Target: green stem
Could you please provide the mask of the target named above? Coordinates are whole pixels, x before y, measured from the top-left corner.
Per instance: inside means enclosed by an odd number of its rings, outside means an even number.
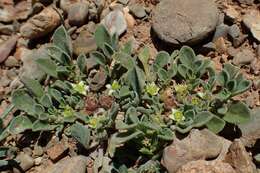
[[[5,110],[0,117],[1,119],[5,119],[8,115],[14,108],[15,106],[12,104],[10,104]]]

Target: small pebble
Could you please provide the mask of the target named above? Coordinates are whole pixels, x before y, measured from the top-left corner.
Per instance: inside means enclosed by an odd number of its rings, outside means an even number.
[[[130,13],[134,15],[135,17],[140,19],[145,17],[146,16],[146,12],[143,6],[139,4],[134,4],[130,6],[129,7]]]
[[[15,67],[19,65],[19,63],[17,59],[13,56],[9,56],[5,62],[4,61],[5,66],[10,67]]]

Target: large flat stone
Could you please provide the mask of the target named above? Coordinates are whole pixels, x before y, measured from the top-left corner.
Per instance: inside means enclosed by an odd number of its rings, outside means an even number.
[[[211,0],[162,0],[157,6],[154,12],[152,20],[152,27],[155,33],[162,41],[175,45],[183,44],[187,44],[192,45],[198,43],[204,39],[210,34],[214,31],[217,24],[218,18],[218,10],[215,3]]]

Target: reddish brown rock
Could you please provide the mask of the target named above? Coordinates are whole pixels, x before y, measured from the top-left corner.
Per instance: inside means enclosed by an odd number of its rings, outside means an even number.
[[[98,106],[99,106],[97,98],[94,96],[87,96],[85,102],[85,109],[87,114],[93,114],[94,111],[97,110]]]
[[[114,98],[111,96],[105,95],[103,95],[99,97],[99,102],[101,107],[107,109],[111,108],[111,107],[114,102]]]
[[[236,172],[229,164],[219,161],[211,161],[200,160],[196,161],[192,161],[182,166],[177,172],[178,173],[236,173]]]
[[[41,37],[53,31],[60,23],[60,17],[58,13],[53,8],[49,7],[47,9],[46,7],[43,11],[29,19],[20,29],[21,35],[24,37],[31,39],[33,39]]]
[[[86,173],[88,163],[91,161],[90,159],[84,156],[76,156],[74,157],[70,157],[72,158],[67,157],[53,165],[48,167],[48,168],[41,171],[39,172],[42,173]]]
[[[12,36],[14,37],[10,37],[7,41],[3,42],[0,46],[0,63],[4,62],[7,58],[11,52],[15,47],[17,42],[18,37],[16,36]]]
[[[55,144],[55,145],[48,149],[47,148],[47,153],[51,160],[55,162],[59,160],[65,156],[69,149],[70,148],[63,143],[62,142]]]
[[[206,129],[200,131],[196,129],[190,132],[189,136],[185,138],[182,140],[177,140],[179,139],[174,140],[173,144],[165,148],[163,153],[162,162],[161,160],[162,163],[168,171],[170,173],[174,173],[182,166],[191,161],[199,160],[204,159],[210,159],[215,158],[219,156],[222,157],[227,151],[230,144],[230,142],[216,135],[210,131]]]
[[[252,159],[249,155],[241,141],[238,139],[234,141],[230,147],[228,152],[225,158],[225,162],[229,163],[235,169],[237,173],[257,173],[256,167],[252,161]]]

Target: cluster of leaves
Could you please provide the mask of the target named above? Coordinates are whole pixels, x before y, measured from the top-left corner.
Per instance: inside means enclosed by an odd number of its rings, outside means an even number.
[[[52,44],[47,47],[48,56],[41,57],[36,60],[40,69],[44,71],[48,77],[43,86],[40,81],[24,77],[20,78],[25,87],[12,93],[12,107],[16,108],[15,116],[7,128],[0,132],[0,140],[11,134],[18,134],[28,130],[35,132],[40,131],[56,131],[57,135],[63,133],[74,138],[88,150],[98,149],[105,147],[104,152],[99,157],[95,157],[96,172],[101,169],[112,170],[116,172],[160,172],[160,165],[158,161],[162,153],[162,149],[174,139],[174,132],[187,133],[193,128],[206,127],[216,133],[220,132],[224,128],[226,123],[238,124],[248,121],[251,113],[244,103],[235,101],[231,98],[245,91],[252,85],[245,79],[232,64],[225,64],[223,70],[217,75],[210,60],[196,56],[191,48],[185,46],[179,51],[175,51],[170,55],[164,51],[159,52],[153,62],[150,61],[150,56],[148,47],[143,48],[138,55],[133,55],[133,46],[131,40],[119,48],[117,35],[110,35],[104,26],[98,26],[94,35],[98,49],[87,56],[81,54],[76,60],[72,60],[72,47],[70,38],[62,25],[54,32]],[[85,99],[92,93],[106,95],[113,98],[113,103],[111,107],[105,110],[99,109],[91,113],[87,113]],[[119,160],[120,154],[116,154],[122,148],[131,148],[140,162],[135,168],[129,168],[124,164],[113,160]],[[165,109],[162,94],[169,89],[174,96],[175,105],[170,112]]]

